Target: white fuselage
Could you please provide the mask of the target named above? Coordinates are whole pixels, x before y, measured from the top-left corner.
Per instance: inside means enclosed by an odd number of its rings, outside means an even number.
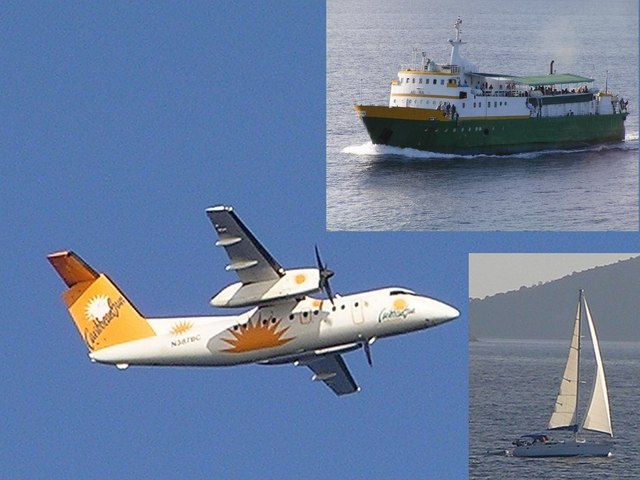
[[[155,331],[155,336],[116,345],[92,352],[90,356],[94,361],[122,366],[139,365],[227,366],[248,363],[286,363],[311,354],[348,351],[374,339],[406,333],[431,327],[457,318],[460,314],[456,309],[440,301],[400,288],[388,288],[343,296],[335,296],[334,302],[306,297],[300,301],[292,300],[259,307],[234,316],[189,317],[146,319]]]

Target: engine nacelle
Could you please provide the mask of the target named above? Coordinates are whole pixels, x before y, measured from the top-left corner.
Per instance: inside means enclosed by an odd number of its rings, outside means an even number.
[[[246,284],[238,282],[225,287],[209,301],[212,306],[224,308],[253,306],[268,303],[273,301],[303,296],[320,290],[320,274],[318,269],[313,268],[309,269],[301,269],[287,270],[280,279]]]

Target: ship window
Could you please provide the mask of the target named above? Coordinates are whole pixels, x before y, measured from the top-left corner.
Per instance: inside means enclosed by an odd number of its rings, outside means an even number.
[[[488,102],[488,108],[492,107],[491,106],[491,102]]]
[[[412,83],[415,83],[415,78],[413,78],[412,81]]]
[[[433,83],[434,85],[437,84],[437,79],[433,79]]]
[[[409,79],[410,80],[407,76],[406,83],[409,83]]]
[[[308,312],[304,311],[306,312],[303,312],[303,317],[305,317],[305,319],[308,315]]]
[[[441,80],[441,85],[444,85],[444,79]]]
[[[419,81],[420,84],[422,84],[422,78],[420,78]]]
[[[478,106],[481,107],[482,107],[482,103],[480,101]]]
[[[494,101],[494,108],[498,107],[497,106],[497,102]]]
[[[474,108],[476,108],[476,102],[474,102],[473,105]]]
[[[462,103],[462,108],[465,108],[465,102]]]
[[[293,320],[294,318],[294,314],[290,314],[289,317],[290,320]]]

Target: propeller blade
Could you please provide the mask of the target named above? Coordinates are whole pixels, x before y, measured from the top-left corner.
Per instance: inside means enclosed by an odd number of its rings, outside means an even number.
[[[373,367],[372,357],[370,345],[369,341],[365,339],[363,342],[363,345],[367,361],[370,367]]]
[[[329,279],[334,276],[334,272],[328,269],[326,264],[323,264],[317,245],[314,246],[315,255],[319,272],[320,278],[319,282],[319,286],[326,294],[330,301],[332,305],[334,305],[333,294],[329,283]]]
[[[322,263],[321,258],[319,252],[318,246],[316,244],[314,247],[316,259],[318,267],[318,269],[322,271],[325,268],[323,264]]]
[[[332,306],[335,306],[333,298],[333,294],[329,283],[327,278],[325,285],[325,290],[328,297]]]

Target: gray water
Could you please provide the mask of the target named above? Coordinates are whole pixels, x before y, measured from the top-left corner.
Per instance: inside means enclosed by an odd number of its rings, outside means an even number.
[[[603,231],[638,230],[638,0],[611,0],[604,9],[600,0],[541,0],[534,2],[521,0],[435,1],[402,0],[394,1],[328,1],[327,10],[327,227],[332,230],[508,230]],[[552,58],[558,72],[570,72],[596,78],[595,85],[603,88],[607,69],[610,89],[629,99],[630,114],[626,123],[626,142],[574,151],[537,152],[503,157],[477,155],[463,157],[372,145],[353,109],[355,103],[387,105],[391,79],[395,79],[399,66],[411,63],[411,49],[417,47],[438,62],[447,62],[451,50],[446,40],[453,36],[452,24],[459,14],[463,20],[462,39],[470,43],[461,47],[462,56],[487,71],[518,75],[547,73]]]
[[[640,343],[601,342],[601,349],[608,386],[615,443],[612,456],[607,458],[566,458],[530,459],[485,454],[490,449],[511,447],[511,442],[523,434],[544,431],[552,411],[567,356],[569,339],[565,342],[483,341],[470,343],[469,398],[469,451],[470,479],[500,479],[525,478],[640,479],[640,436],[638,406],[638,396],[640,392]],[[578,414],[584,414],[592,380],[587,376]],[[592,372],[593,360],[585,360],[582,365],[583,370]],[[601,440],[609,437],[595,433],[591,438]]]

